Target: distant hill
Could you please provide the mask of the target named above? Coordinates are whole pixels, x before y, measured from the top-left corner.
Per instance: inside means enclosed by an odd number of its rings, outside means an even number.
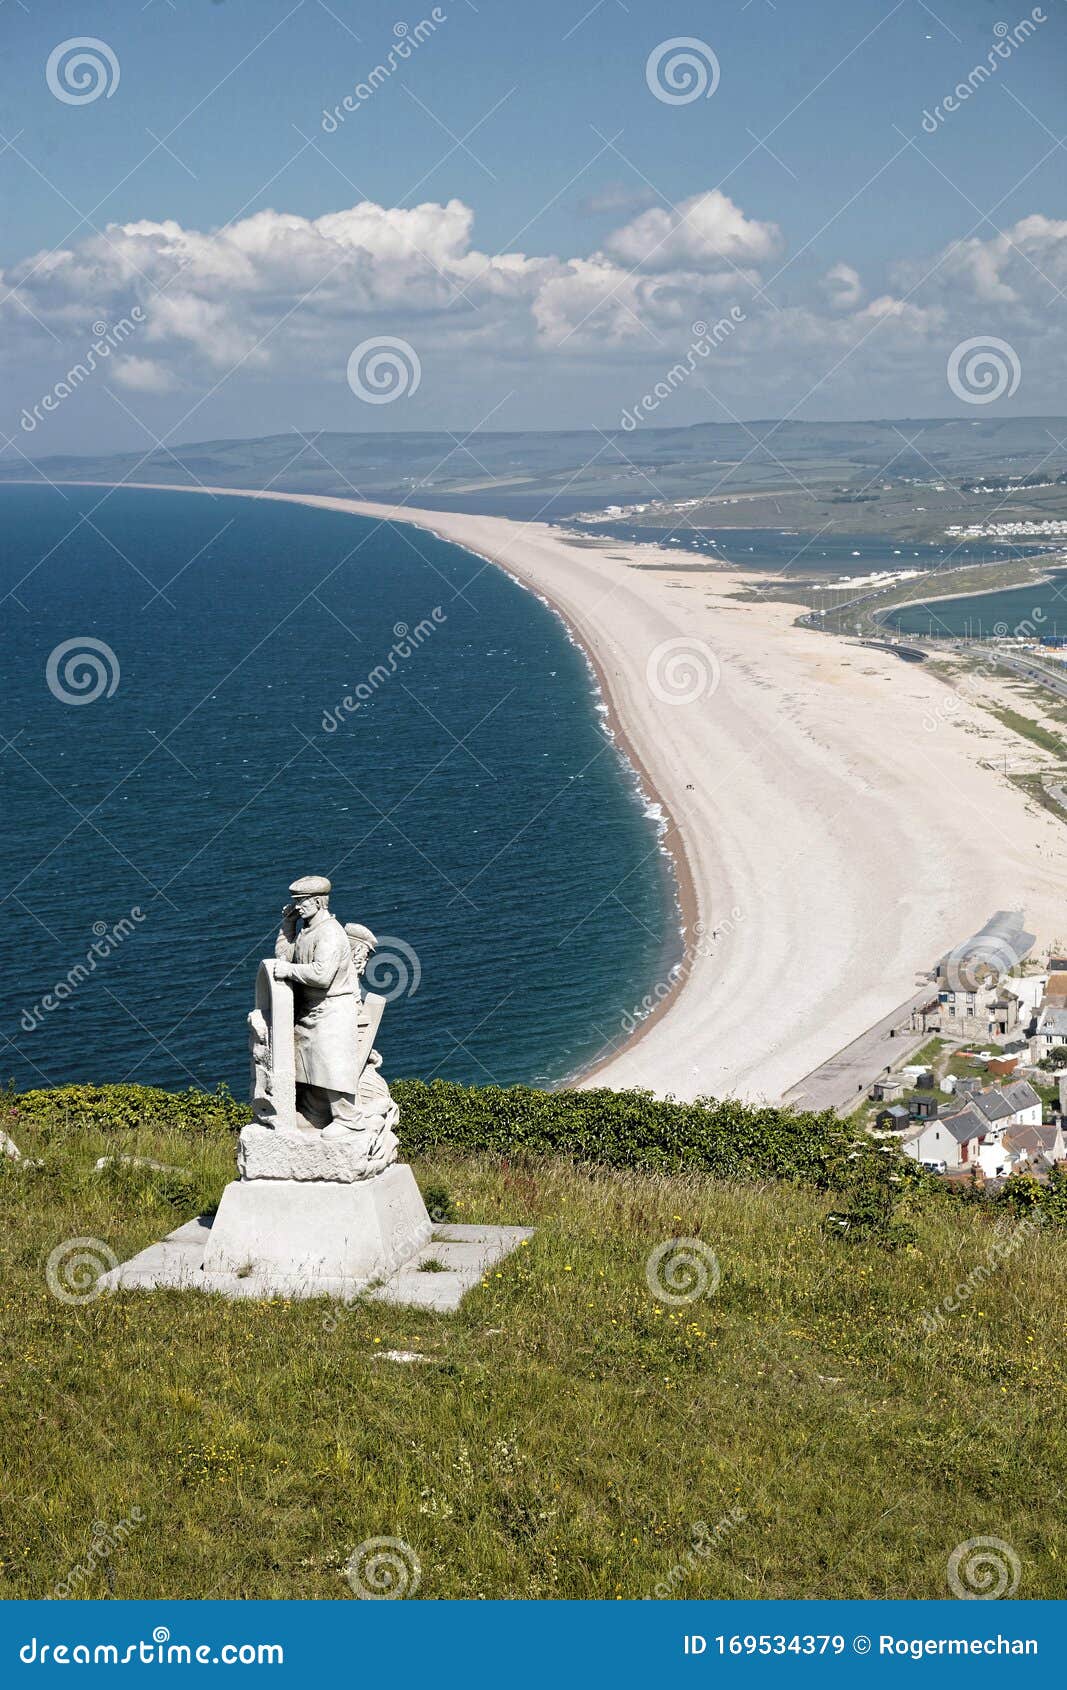
[[[706,423],[683,428],[642,427],[634,431],[478,432],[465,436],[436,432],[282,434],[247,440],[212,440],[141,453],[43,457],[35,462],[38,474],[52,480],[138,481],[262,488],[404,501],[417,506],[519,516],[566,517],[579,510],[654,497],[687,498],[705,492],[709,481],[737,492],[789,484],[792,474],[814,484],[937,475],[959,479],[986,470],[1003,474],[1062,473],[1067,457],[1054,443],[1067,435],[1067,418],[964,418],[863,422],[754,422],[742,425]],[[0,480],[23,480],[36,473],[23,456],[0,457]]]

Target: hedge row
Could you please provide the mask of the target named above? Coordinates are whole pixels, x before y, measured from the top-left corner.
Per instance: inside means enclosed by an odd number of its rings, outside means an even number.
[[[403,1153],[412,1157],[444,1149],[503,1156],[563,1155],[582,1163],[659,1171],[701,1170],[726,1179],[775,1178],[827,1186],[858,1143],[855,1132],[831,1112],[814,1114],[707,1099],[692,1103],[664,1102],[646,1093],[603,1090],[544,1092],[520,1086],[475,1088],[444,1081],[404,1080],[392,1085],[401,1113],[400,1137]],[[9,1117],[60,1131],[94,1130],[124,1132],[141,1126],[200,1134],[238,1130],[249,1118],[249,1109],[226,1091],[171,1093],[152,1087],[84,1085],[7,1095]]]
[[[667,1102],[640,1091],[618,1092],[604,1089],[545,1092],[522,1087],[465,1087],[452,1082],[407,1080],[392,1087],[401,1109],[400,1135],[404,1152],[415,1156],[444,1148],[497,1155],[564,1155],[576,1161],[620,1168],[664,1171],[701,1170],[725,1179],[776,1178],[827,1186],[859,1143],[856,1132],[831,1111],[806,1115],[779,1108],[705,1099],[690,1103]]]

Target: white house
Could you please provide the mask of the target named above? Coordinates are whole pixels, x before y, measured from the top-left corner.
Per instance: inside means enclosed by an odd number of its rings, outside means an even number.
[[[912,1136],[901,1142],[903,1151],[932,1172],[956,1172],[978,1165],[978,1149],[988,1129],[982,1117],[970,1109],[963,1109],[950,1116],[939,1116],[921,1124]]]
[[[968,1101],[987,1121],[990,1133],[1001,1134],[1013,1127],[1040,1126],[1042,1119],[1042,1108],[1040,1096],[1028,1081],[1020,1080],[972,1093]]]
[[[1024,1153],[1024,1147],[1042,1145],[1042,1106],[1038,1092],[1026,1081],[1017,1081],[967,1094],[963,1106],[926,1121],[901,1144],[904,1152],[933,1171],[951,1173],[977,1169],[988,1179],[1008,1175]],[[1006,1142],[1011,1134],[1019,1135],[1016,1145]]]
[[[1049,1006],[1042,1011],[1036,1029],[1029,1042],[1031,1062],[1036,1063],[1048,1057],[1053,1049],[1067,1044],[1067,1009]]]

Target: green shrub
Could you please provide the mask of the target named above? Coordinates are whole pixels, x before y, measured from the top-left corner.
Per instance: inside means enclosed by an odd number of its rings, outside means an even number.
[[[665,1102],[644,1091],[617,1092],[604,1089],[541,1091],[522,1086],[476,1088],[445,1081],[401,1080],[392,1086],[401,1111],[400,1137],[404,1154],[415,1157],[446,1149],[509,1157],[566,1156],[574,1162],[659,1172],[698,1170],[729,1180],[771,1179],[797,1181],[827,1189],[852,1176],[853,1159],[875,1154],[869,1140],[857,1128],[829,1111],[806,1114],[783,1108],[704,1098],[692,1103]],[[128,1084],[112,1086],[76,1085],[6,1094],[7,1118],[14,1132],[22,1122],[43,1129],[46,1137],[89,1129],[118,1134],[142,1127],[206,1137],[237,1132],[251,1115],[222,1085],[212,1095],[190,1090],[180,1093]],[[447,1192],[434,1193],[442,1211],[449,1208]]]
[[[44,1129],[47,1137],[90,1129],[106,1133],[125,1133],[147,1125],[158,1131],[176,1131],[207,1137],[221,1130],[237,1132],[251,1117],[249,1106],[237,1102],[223,1084],[209,1095],[191,1088],[182,1093],[171,1093],[159,1088],[130,1084],[100,1086],[84,1084],[32,1090],[20,1094],[8,1092],[3,1099],[10,1130],[16,1131],[20,1121]]]
[[[401,1109],[400,1138],[405,1155],[429,1155],[442,1149],[507,1156],[566,1156],[576,1162],[663,1172],[699,1170],[730,1180],[774,1179],[799,1181],[825,1189],[837,1184],[851,1154],[870,1155],[870,1143],[831,1111],[807,1115],[783,1108],[704,1099],[691,1103],[666,1102],[641,1091],[619,1092],[604,1090],[542,1092],[521,1086],[472,1088],[444,1080],[395,1082],[392,1089]]]

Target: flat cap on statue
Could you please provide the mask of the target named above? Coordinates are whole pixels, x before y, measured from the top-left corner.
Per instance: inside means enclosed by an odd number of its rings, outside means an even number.
[[[369,928],[364,925],[356,923],[346,923],[344,929],[349,938],[366,945],[371,950],[375,949],[378,943],[377,938]]]
[[[289,886],[289,893],[295,897],[300,898],[322,896],[327,896],[331,893],[332,887],[331,881],[324,876],[310,875],[298,879]]]

